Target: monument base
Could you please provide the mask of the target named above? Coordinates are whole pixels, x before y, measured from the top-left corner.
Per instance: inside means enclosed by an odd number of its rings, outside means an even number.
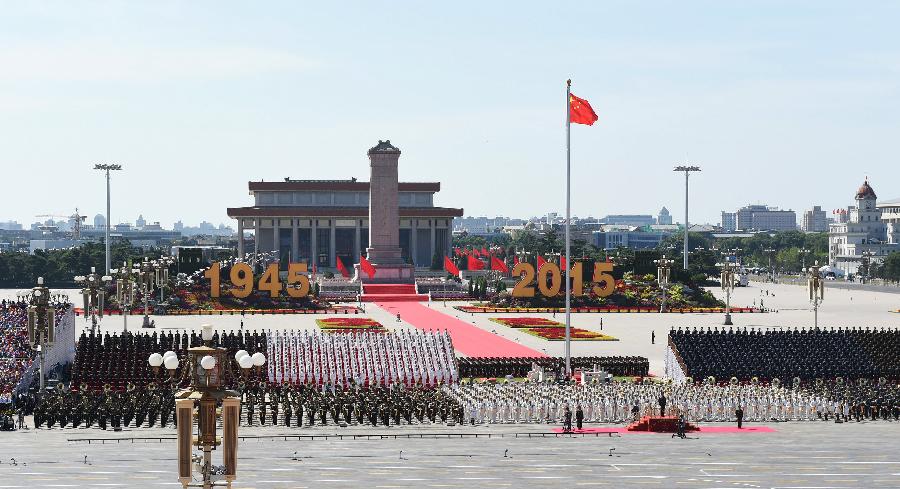
[[[364,272],[360,272],[360,264],[354,264],[355,274],[354,280],[358,280],[365,284],[415,284],[415,269],[414,265],[401,263],[396,264],[372,263],[376,270],[375,275],[371,278]]]

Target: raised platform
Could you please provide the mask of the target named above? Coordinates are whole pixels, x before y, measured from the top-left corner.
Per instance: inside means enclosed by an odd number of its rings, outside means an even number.
[[[626,431],[641,431],[667,433],[674,433],[678,432],[678,418],[673,416],[660,417],[658,416],[644,416],[638,421],[627,426]],[[699,431],[697,426],[686,421],[685,426],[685,432]]]
[[[428,295],[424,294],[417,294],[416,289],[414,284],[377,284],[367,283],[363,285],[363,293],[361,296],[361,301],[366,302],[424,302],[428,301]]]

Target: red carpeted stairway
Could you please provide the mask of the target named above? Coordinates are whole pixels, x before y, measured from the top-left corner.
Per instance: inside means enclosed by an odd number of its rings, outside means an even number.
[[[678,431],[678,418],[675,417],[643,416],[640,420],[627,426],[627,431],[647,431],[652,432],[675,433]],[[698,431],[698,427],[686,421],[685,426],[685,432]]]
[[[363,293],[361,297],[361,301],[368,302],[424,302],[428,301],[428,295],[424,294],[417,294],[415,288],[415,284],[363,284]]]

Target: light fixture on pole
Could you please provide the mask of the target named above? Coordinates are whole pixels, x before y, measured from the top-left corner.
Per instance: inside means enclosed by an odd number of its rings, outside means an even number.
[[[770,283],[776,283],[775,276],[775,271],[774,266],[776,265],[775,258],[778,250],[772,248],[768,248],[763,250],[764,253],[768,254],[769,258],[769,265]]]
[[[819,305],[824,298],[824,294],[825,282],[819,270],[818,261],[816,261],[814,266],[807,269],[809,301],[812,302],[814,310],[814,327],[818,329],[818,309]]]
[[[798,254],[800,255],[801,259],[801,271],[805,271],[806,267],[805,263],[806,257],[809,254],[813,252],[810,249],[802,248],[798,250]]]
[[[864,284],[870,280],[871,276],[871,272],[872,258],[876,254],[870,250],[866,250],[861,253],[861,263],[862,273],[860,273],[861,278],[860,281]]]
[[[190,348],[187,352],[186,365],[182,370],[182,376],[176,382],[180,385],[188,385],[175,393],[177,429],[178,475],[183,487],[200,487],[206,489],[217,487],[231,487],[236,478],[238,433],[240,410],[240,393],[226,388],[245,378],[252,368],[259,374],[266,361],[265,355],[260,352],[251,355],[242,349],[231,359],[226,348],[212,346],[214,336],[211,325],[203,325],[201,337],[204,345]],[[168,370],[170,379],[174,379],[181,362],[173,351],[161,355],[155,352],[149,356],[148,361],[156,376],[163,365]],[[222,445],[223,465],[213,466],[211,452]],[[223,430],[221,438],[217,437],[217,408],[220,404]],[[197,418],[197,437],[193,437],[195,408],[200,412]],[[195,467],[202,479],[197,483],[193,482],[193,471]],[[192,446],[196,446],[202,451],[202,455],[192,455]]]
[[[116,290],[116,300],[119,306],[123,319],[123,332],[127,332],[127,317],[131,312],[135,299],[135,276],[132,269],[127,262],[123,262],[122,268],[116,269],[112,269],[111,274],[115,276]]]
[[[86,321],[90,315],[91,321],[91,333],[92,335],[96,332],[98,316],[102,320],[104,313],[106,289],[106,284],[112,280],[112,277],[108,275],[101,276],[96,273],[95,267],[91,267],[91,273],[86,276],[78,276],[74,277],[75,282],[83,284],[82,290],[84,315]]]
[[[689,176],[691,172],[699,172],[702,170],[697,166],[685,166],[683,165],[674,167],[674,171],[679,172],[684,172],[685,176],[685,213],[684,234],[683,257],[683,266],[684,270],[688,270],[688,244],[689,222]]]
[[[40,392],[43,393],[45,385],[44,372],[44,358],[46,351],[55,341],[56,319],[56,308],[51,305],[53,298],[49,289],[45,287],[43,277],[38,277],[36,287],[23,292],[23,298],[27,299],[29,304],[27,308],[27,323],[28,343],[34,351],[38,352],[39,364]]]
[[[149,318],[149,300],[157,283],[156,282],[157,276],[155,263],[150,261],[146,256],[143,261],[133,269],[136,277],[136,281],[140,284],[143,303],[143,319],[142,328],[151,328],[155,327]]]
[[[110,214],[110,171],[118,171],[122,170],[122,166],[118,164],[95,164],[94,169],[97,170],[105,171],[106,177],[107,202],[106,211],[105,247],[105,264],[106,274],[110,275],[111,265],[110,238],[111,219]]]
[[[726,256],[724,261],[720,278],[721,286],[722,290],[725,292],[726,298],[725,320],[723,324],[726,325],[733,325],[730,310],[730,297],[735,285],[735,275],[732,263],[734,256]]]
[[[660,259],[654,261],[654,263],[658,265],[657,272],[657,280],[662,293],[662,300],[660,306],[660,313],[666,312],[666,301],[667,285],[669,284],[671,264],[673,264],[673,260],[668,260],[664,254]]]

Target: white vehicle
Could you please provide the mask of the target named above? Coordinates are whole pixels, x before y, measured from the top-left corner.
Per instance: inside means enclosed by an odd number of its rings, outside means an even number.
[[[749,275],[746,269],[741,268],[737,274],[735,282],[735,286],[740,287],[747,287],[749,284]]]

